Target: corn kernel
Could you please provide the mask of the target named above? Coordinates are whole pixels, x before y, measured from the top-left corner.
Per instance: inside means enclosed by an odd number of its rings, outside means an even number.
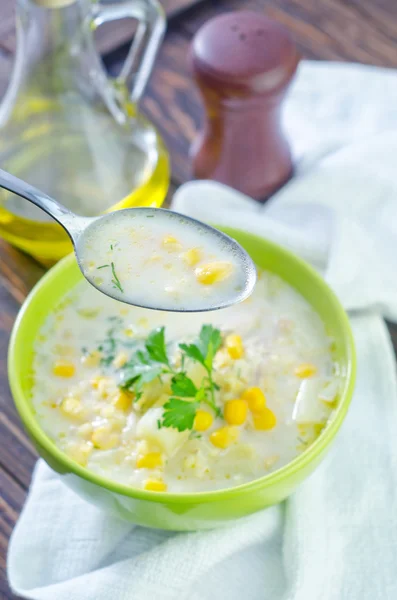
[[[303,379],[312,377],[317,371],[316,366],[310,363],[304,363],[295,368],[294,372],[296,376]]]
[[[78,399],[73,397],[67,397],[60,403],[60,409],[64,415],[70,418],[77,419],[82,418],[84,411],[83,407]]]
[[[167,491],[167,486],[163,481],[159,480],[151,479],[149,479],[144,482],[144,489],[148,491],[163,492]]]
[[[136,466],[138,469],[143,468],[152,469],[156,467],[162,466],[163,462],[161,453],[157,452],[152,452],[145,455],[139,455],[136,462]]]
[[[268,430],[272,429],[276,426],[277,420],[275,414],[269,408],[265,407],[262,411],[258,413],[254,413],[253,417],[254,425],[255,429],[260,430]]]
[[[166,250],[175,251],[180,250],[182,249],[182,245],[179,241],[178,239],[173,236],[169,235],[165,235],[162,241],[162,245]]]
[[[90,454],[91,454],[93,447],[90,442],[84,442],[77,444],[73,444],[66,448],[66,452],[70,458],[75,461],[82,466],[86,466]]]
[[[117,355],[113,361],[112,365],[116,368],[118,369],[124,366],[128,360],[128,355],[126,352],[122,351],[117,354]]]
[[[211,433],[210,438],[211,443],[218,448],[225,449],[238,439],[239,432],[236,428],[232,427],[225,426],[225,427],[219,429]]]
[[[119,410],[126,412],[130,409],[132,404],[133,394],[120,390],[117,394],[113,401],[113,405]]]
[[[245,401],[240,399],[235,399],[226,402],[224,410],[224,417],[226,421],[229,425],[242,425],[245,421],[247,417],[247,405]]]
[[[250,410],[255,413],[263,411],[266,405],[266,399],[264,394],[262,390],[258,387],[251,387],[246,390],[242,395],[242,399],[246,401]]]
[[[195,266],[200,262],[202,255],[202,254],[199,248],[191,248],[182,255],[182,257],[185,263],[189,266]]]
[[[110,428],[105,426],[97,428],[93,433],[91,437],[91,440],[95,448],[103,450],[107,450],[113,448],[118,445],[119,441],[119,437],[116,433],[111,433]]]
[[[53,368],[53,372],[55,376],[67,378],[73,377],[73,376],[75,372],[75,366],[73,363],[66,361],[56,361]]]
[[[161,262],[162,258],[159,254],[155,253],[153,253],[147,260],[146,262],[148,263],[152,263]]]
[[[85,308],[77,309],[77,313],[85,319],[93,319],[98,316],[99,312],[100,309],[96,308],[87,308],[89,307]]]
[[[225,261],[216,261],[214,262],[205,264],[196,268],[195,271],[196,278],[198,282],[204,285],[211,285],[222,281],[231,275],[233,268],[232,263]]]
[[[204,431],[208,429],[212,425],[213,421],[213,417],[209,412],[202,410],[197,410],[194,420],[194,424],[193,426],[196,431]]]
[[[99,363],[102,356],[102,354],[98,351],[94,351],[88,354],[87,354],[82,357],[81,362],[84,366],[89,367],[94,367],[98,366]]]
[[[240,359],[244,354],[244,349],[241,337],[237,335],[232,334],[227,336],[225,341],[225,345],[228,352],[231,358],[236,359]]]

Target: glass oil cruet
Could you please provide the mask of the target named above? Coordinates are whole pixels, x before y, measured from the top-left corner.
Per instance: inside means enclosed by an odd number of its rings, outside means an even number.
[[[104,4],[91,0],[17,0],[17,49],[11,81],[0,106],[0,167],[40,188],[78,214],[93,216],[106,211],[140,205],[159,206],[165,198],[169,181],[169,168],[167,152],[154,126],[140,114],[137,108],[165,30],[165,18],[161,7],[156,0],[125,0]],[[64,231],[44,213],[19,197],[1,190],[0,199],[0,236],[47,264],[57,260],[72,249]],[[123,66],[117,78],[107,76],[95,45],[94,32],[102,23],[126,18],[135,19],[137,23],[135,36]]]

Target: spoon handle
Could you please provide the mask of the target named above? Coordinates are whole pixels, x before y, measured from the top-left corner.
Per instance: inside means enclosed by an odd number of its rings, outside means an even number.
[[[83,229],[89,219],[76,215],[70,211],[64,206],[40,190],[5,171],[0,168],[0,187],[24,198],[38,207],[43,210],[52,217],[63,227],[74,242]]]

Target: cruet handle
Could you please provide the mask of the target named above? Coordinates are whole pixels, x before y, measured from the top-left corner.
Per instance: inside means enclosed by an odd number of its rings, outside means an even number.
[[[130,100],[134,103],[138,102],[143,92],[151,72],[156,55],[164,35],[166,24],[166,18],[162,7],[157,0],[122,0],[114,3],[106,4],[96,3],[92,5],[91,18],[91,29],[95,29],[105,23],[128,18],[132,18],[138,21],[137,29],[123,66],[118,76],[114,81],[115,89],[128,89]]]

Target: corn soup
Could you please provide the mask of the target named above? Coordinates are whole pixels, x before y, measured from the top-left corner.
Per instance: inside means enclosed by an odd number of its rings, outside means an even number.
[[[294,289],[274,274],[261,272],[253,294],[246,301],[220,311],[192,314],[180,314],[152,311],[125,305],[103,295],[85,282],[80,283],[48,317],[38,337],[35,350],[33,400],[38,419],[44,430],[70,458],[93,472],[130,486],[157,492],[200,492],[232,487],[263,476],[288,463],[312,444],[326,426],[338,398],[339,382],[337,366],[333,359],[332,344],[318,315]]]

